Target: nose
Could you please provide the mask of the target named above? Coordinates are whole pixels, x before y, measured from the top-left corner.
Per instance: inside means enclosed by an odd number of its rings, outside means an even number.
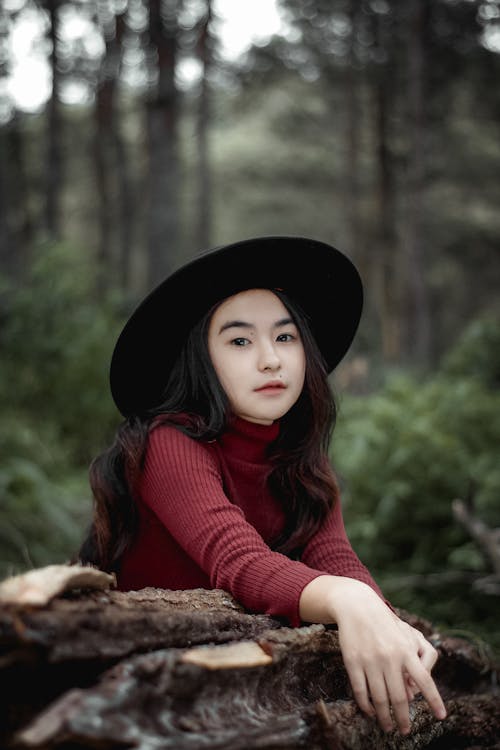
[[[259,368],[262,372],[267,370],[274,371],[279,370],[281,366],[281,361],[278,353],[272,343],[266,343],[261,346],[259,354]]]

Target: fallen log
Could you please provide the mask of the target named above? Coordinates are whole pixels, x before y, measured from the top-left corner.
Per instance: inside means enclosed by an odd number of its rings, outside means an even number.
[[[127,593],[81,589],[63,593],[41,607],[12,602],[0,608],[0,688],[3,696],[0,747],[33,748],[136,748],[140,750],[164,749],[263,750],[386,748],[493,748],[500,740],[500,716],[495,667],[472,643],[434,633],[430,623],[404,613],[400,613],[429,637],[441,653],[435,675],[448,707],[448,719],[436,722],[422,699],[411,705],[413,731],[409,737],[383,733],[374,721],[362,715],[354,703],[340,653],[336,628],[317,625],[291,629],[275,618],[249,614],[225,592],[203,590],[176,592],[151,589]]]
[[[50,565],[43,568],[32,570],[26,573],[8,578],[0,584],[0,604],[9,605],[13,607],[39,607],[45,605],[54,598],[65,591],[77,588],[84,588],[102,590],[116,585],[116,578],[113,574],[109,574],[89,566]]]

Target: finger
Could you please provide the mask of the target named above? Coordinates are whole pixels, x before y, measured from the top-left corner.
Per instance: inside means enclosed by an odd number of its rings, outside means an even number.
[[[411,727],[409,713],[409,704],[407,690],[403,674],[399,667],[391,667],[385,674],[386,687],[395,720],[401,734],[409,734]]]
[[[406,692],[408,703],[410,703],[414,700],[415,696],[415,694],[412,688],[411,688],[407,685],[405,685]]]
[[[446,710],[444,704],[437,688],[429,672],[423,666],[419,660],[415,664],[406,666],[411,678],[415,681],[423,696],[436,718],[443,719],[446,717]]]
[[[357,704],[361,710],[371,717],[375,716],[375,711],[369,697],[365,675],[362,669],[354,666],[348,667],[346,662],[346,666],[353,694]]]
[[[421,646],[419,649],[418,654],[422,664],[430,673],[438,658],[438,653],[436,649],[424,638]]]
[[[418,687],[414,680],[409,676],[407,672],[404,673],[404,678],[407,685],[410,689],[414,691],[418,690]]]
[[[379,669],[372,672],[367,672],[366,679],[368,684],[368,688],[372,703],[379,723],[383,730],[387,732],[393,731],[394,727],[390,709],[390,703],[386,685],[383,675]]]
[[[410,702],[415,698],[416,692],[419,690],[415,684],[405,672],[404,678],[404,682],[408,700]]]

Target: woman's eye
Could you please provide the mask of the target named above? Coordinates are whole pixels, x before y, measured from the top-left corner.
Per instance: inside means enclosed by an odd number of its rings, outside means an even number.
[[[277,338],[277,341],[281,342],[285,342],[294,340],[295,338],[292,334],[288,333],[282,333],[284,334],[280,334]]]
[[[248,344],[249,340],[248,339],[243,337],[239,337],[232,340],[231,339],[231,344],[235,345],[236,346],[244,346]]]

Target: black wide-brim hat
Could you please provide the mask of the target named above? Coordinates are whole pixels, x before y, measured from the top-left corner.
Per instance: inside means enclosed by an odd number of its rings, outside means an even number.
[[[113,353],[110,371],[111,393],[118,408],[125,417],[142,413],[162,403],[162,396],[170,371],[192,327],[218,302],[243,290],[261,288],[281,290],[298,304],[307,317],[311,330],[325,361],[328,373],[332,371],[347,352],[359,324],[363,298],[362,283],[354,264],[337,249],[321,241],[299,237],[276,236],[254,238],[227,245],[201,254],[180,268],[158,285],[142,302],[133,313],[120,334]]]

